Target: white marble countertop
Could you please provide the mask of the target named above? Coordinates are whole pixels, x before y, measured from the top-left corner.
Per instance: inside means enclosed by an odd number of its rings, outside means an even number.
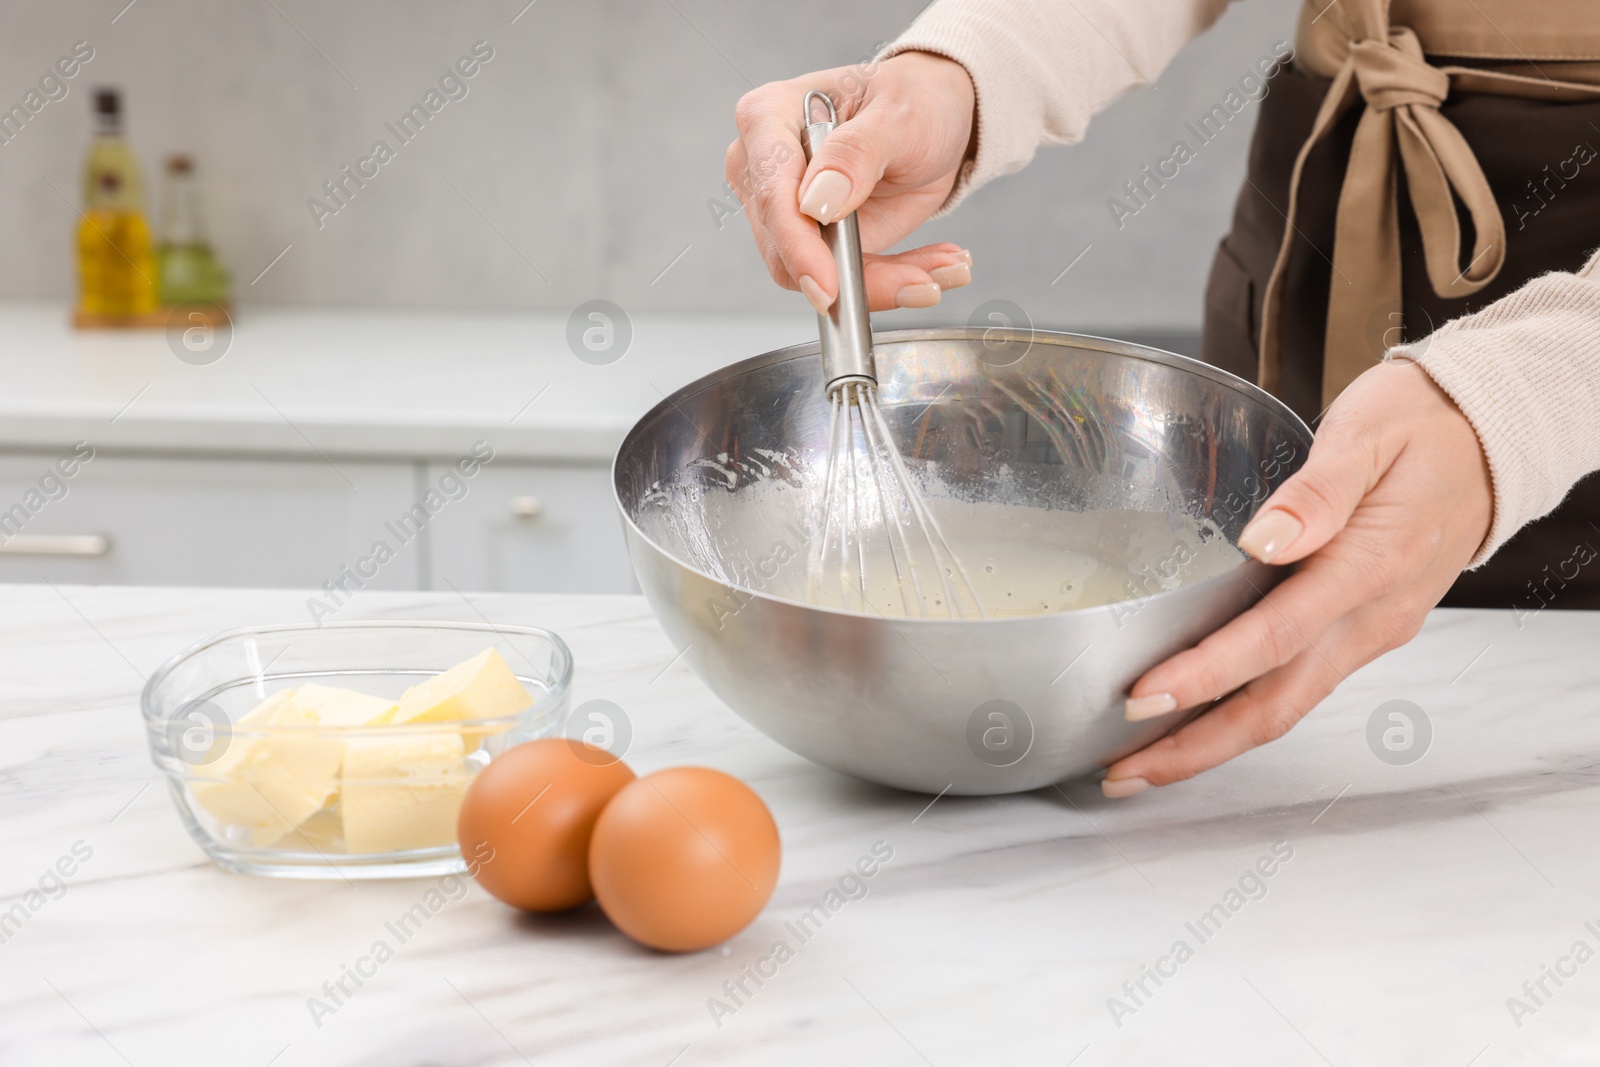
[[[816,338],[815,317],[797,296],[792,316],[648,315],[632,319],[632,340],[621,359],[603,366],[582,362],[567,345],[567,316],[485,312],[480,314],[259,308],[237,312],[231,338],[190,358],[216,360],[201,365],[178,359],[167,330],[81,331],[69,327],[67,310],[57,303],[0,303],[0,449],[58,449],[83,439],[109,450],[384,457],[455,457],[490,430],[498,454],[506,459],[608,462],[628,427],[666,394],[721,365]]]
[[[1359,672],[1290,736],[1189,783],[1110,803],[1089,780],[1012,798],[930,800],[860,784],[804,762],[747,727],[711,696],[674,654],[639,598],[361,593],[351,616],[488,619],[548,625],[566,636],[579,661],[575,700],[607,697],[632,716],[636,770],[699,762],[740,775],[771,805],[786,845],[779,889],[763,917],[719,951],[668,957],[634,947],[590,908],[554,918],[519,917],[474,887],[440,912],[319,1029],[307,1004],[434,883],[293,882],[228,875],[209,864],[184,832],[150,762],[135,705],[144,676],[180,646],[225,627],[299,618],[302,593],[9,585],[0,595],[0,910],[13,909],[63,855],[91,853],[59,892],[6,932],[0,950],[0,1063],[36,1065],[421,1065],[1000,1064],[1544,1065],[1600,1063],[1600,822],[1600,614],[1542,612],[1519,629],[1509,612],[1437,611],[1414,643]],[[880,840],[894,851],[863,899],[851,900],[717,1026],[707,1002],[766,955],[792,922]],[[1413,700],[1433,722],[1428,754],[1408,767],[1380,762],[1364,738],[1370,713],[1391,699]],[[1149,964],[1171,974],[1136,1000],[1125,989]],[[1227,914],[1203,940],[1188,925],[1219,904]],[[1245,876],[1276,848],[1280,860],[1260,886]],[[1162,963],[1180,940],[1193,956]]]

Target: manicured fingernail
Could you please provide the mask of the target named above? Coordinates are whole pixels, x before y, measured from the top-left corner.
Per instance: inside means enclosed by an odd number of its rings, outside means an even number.
[[[827,314],[832,302],[825,292],[811,275],[803,275],[798,278],[798,285],[801,292],[813,306],[819,314]]]
[[[1283,510],[1271,509],[1257,516],[1249,522],[1239,538],[1238,547],[1260,561],[1270,563],[1291,547],[1300,537],[1304,531],[1303,524]]]
[[[960,253],[964,258],[969,268],[973,265],[972,253],[966,249],[962,249]]]
[[[1118,799],[1134,795],[1143,791],[1150,787],[1150,783],[1142,777],[1130,777],[1128,778],[1112,779],[1108,778],[1102,781],[1102,791],[1105,798]]]
[[[1125,703],[1125,718],[1129,721],[1139,721],[1171,713],[1177,709],[1177,701],[1171,693],[1159,693],[1146,696],[1128,698]]]
[[[970,284],[972,278],[970,265],[965,263],[960,263],[933,269],[928,273],[941,290],[957,288]]]
[[[824,224],[835,222],[851,192],[851,182],[844,174],[833,170],[823,170],[814,176],[801,197],[799,207],[801,212]]]
[[[910,285],[901,288],[896,295],[896,306],[902,308],[924,308],[936,305],[940,301],[941,290],[939,285],[930,282]]]

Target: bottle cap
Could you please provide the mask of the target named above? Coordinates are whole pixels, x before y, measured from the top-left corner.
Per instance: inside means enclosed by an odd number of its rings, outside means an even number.
[[[106,116],[118,116],[121,111],[121,99],[120,90],[108,87],[100,87],[95,92],[95,113]]]

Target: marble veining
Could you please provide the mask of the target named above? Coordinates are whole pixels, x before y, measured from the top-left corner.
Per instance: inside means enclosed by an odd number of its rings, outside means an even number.
[[[1287,738],[1190,782],[1111,803],[1087,780],[1014,797],[930,799],[849,780],[787,753],[726,710],[679,660],[639,598],[363,592],[347,617],[486,619],[549,626],[565,636],[578,658],[574,700],[606,697],[631,716],[636,770],[699,762],[743,776],[771,805],[786,844],[781,884],[765,915],[724,947],[688,957],[661,956],[628,943],[592,908],[547,918],[514,914],[465,882],[290,882],[226,875],[206,862],[184,833],[148,757],[135,704],[144,677],[180,646],[230,626],[300,619],[304,596],[293,591],[0,586],[0,917],[25,913],[0,932],[0,1063],[177,1065],[736,1064],[1404,1064],[1487,1067],[1600,1063],[1600,959],[1577,960],[1577,942],[1600,951],[1600,859],[1593,844],[1600,806],[1599,614],[1547,611],[1520,627],[1510,611],[1436,611],[1416,641],[1359,671]],[[1434,727],[1427,755],[1406,767],[1380,762],[1366,742],[1368,716],[1394,698],[1420,706]],[[364,984],[325,1013],[326,989],[431,888],[444,903]],[[819,925],[795,926],[877,842],[894,855]],[[75,873],[29,898],[64,856]]]

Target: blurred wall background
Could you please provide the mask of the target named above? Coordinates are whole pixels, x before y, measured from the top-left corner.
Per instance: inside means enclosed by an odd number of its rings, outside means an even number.
[[[791,311],[799,299],[769,282],[741,216],[718,222],[707,201],[724,200],[723,163],[736,98],[757,83],[863,59],[912,21],[922,0],[814,0],[801,6],[708,0],[481,0],[446,4],[400,0],[55,0],[7,6],[0,18],[0,108],[11,109],[81,39],[91,43],[95,57],[0,150],[0,298],[69,298],[74,286],[70,243],[96,84],[124,87],[130,135],[141,155],[152,208],[164,155],[181,149],[197,157],[215,243],[232,271],[238,302],[563,311],[598,296],[637,311]],[[1255,106],[1249,107],[1140,213],[1117,229],[1106,203],[1279,42],[1291,39],[1297,0],[1242,0],[1163,74],[1157,87],[1128,95],[1100,117],[1082,146],[1046,150],[1027,171],[984,188],[953,217],[925,226],[914,241],[954,240],[974,249],[976,282],[916,321],[961,321],[984,299],[1012,299],[1040,325],[1125,333],[1198,330],[1204,276],[1241,180]],[[447,105],[320,229],[305,202],[363,156],[416,103],[480,40],[494,55]]]

